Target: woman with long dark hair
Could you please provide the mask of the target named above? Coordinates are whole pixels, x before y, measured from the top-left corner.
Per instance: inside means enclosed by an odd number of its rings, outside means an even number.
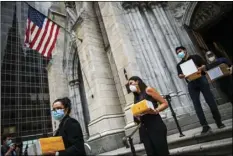
[[[53,118],[58,121],[60,121],[59,127],[57,131],[56,132],[55,136],[62,136],[65,147],[65,151],[52,151],[45,154],[46,155],[54,155],[65,156],[80,155],[84,156],[86,154],[84,146],[84,142],[83,135],[81,127],[79,123],[76,119],[70,117],[69,115],[71,111],[71,102],[69,98],[65,97],[60,99],[55,100],[52,106],[53,107],[52,114]]]
[[[146,85],[139,77],[135,76],[133,76],[128,80],[130,90],[133,92],[134,96],[134,104],[146,99],[147,100],[152,102],[154,106],[155,109],[152,109],[141,116],[135,116],[133,120],[137,123],[141,123],[141,127],[139,128],[139,132],[140,138],[142,141],[144,145],[147,155],[169,155],[169,153],[167,141],[167,130],[166,126],[162,120],[161,116],[158,113],[164,110],[168,107],[168,104],[166,100],[154,89],[150,87],[146,86]],[[160,103],[159,105],[157,104]]]

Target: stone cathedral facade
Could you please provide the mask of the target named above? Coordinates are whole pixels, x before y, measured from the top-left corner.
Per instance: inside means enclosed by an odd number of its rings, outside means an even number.
[[[219,39],[210,32],[218,32],[221,28],[221,21],[230,22],[222,29],[221,34],[227,33],[231,34],[232,28],[226,26],[232,24],[232,2],[64,2],[54,2],[49,11],[49,17],[61,25],[64,29],[61,30],[55,51],[47,68],[49,75],[49,86],[51,103],[58,97],[68,96],[72,101],[72,116],[78,119],[82,127],[85,138],[92,147],[94,153],[99,153],[113,150],[122,147],[122,138],[134,130],[135,126],[132,115],[130,111],[130,107],[133,102],[133,95],[127,91],[127,78],[136,75],[141,77],[147,85],[154,87],[163,95],[169,94],[172,98],[172,105],[180,122],[182,129],[185,130],[199,126],[188,92],[186,82],[178,78],[176,69],[176,65],[180,60],[176,57],[175,48],[181,45],[185,46],[190,54],[199,54],[204,58],[205,52],[211,50],[215,52],[217,56],[223,56],[232,59],[232,37],[226,34],[224,39]],[[168,128],[168,134],[178,133],[169,109],[167,110],[161,113]],[[216,100],[220,107],[229,101],[213,84],[212,89]],[[134,136],[134,143],[139,143],[138,134]],[[208,110],[203,97],[201,97],[204,109]],[[56,129],[59,124],[53,121],[53,128]],[[223,118],[228,118],[227,114],[223,114]],[[226,42],[220,42],[225,39]]]

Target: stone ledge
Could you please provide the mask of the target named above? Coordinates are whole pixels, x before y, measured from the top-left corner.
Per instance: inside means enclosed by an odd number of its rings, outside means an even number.
[[[202,135],[201,134],[200,132],[195,133],[191,135],[184,137],[183,137],[179,139],[169,141],[169,148],[172,149],[180,147],[188,146],[189,145],[201,143],[211,141],[218,139],[223,139],[232,137],[232,125],[231,127],[227,127],[223,129],[213,129],[210,133]]]
[[[94,120],[89,123],[88,127],[101,121],[105,119],[116,118],[120,118],[124,117],[124,114],[122,113],[118,114],[114,114],[104,115],[100,117],[98,117],[98,118]]]
[[[104,136],[95,140],[90,141],[87,143],[91,146],[92,150],[92,154],[95,155],[99,155],[99,153],[104,152],[110,151],[115,149],[118,148],[122,148],[124,146],[122,140],[122,139],[125,135],[124,136],[124,131],[120,132],[122,133],[110,134],[106,136]]]
[[[91,136],[88,140],[88,142],[90,142],[101,138],[109,135],[115,135],[113,134],[123,133],[124,131],[124,129],[112,129],[114,130],[110,130],[100,133],[99,133],[96,135]]]
[[[212,152],[216,151],[216,152],[222,149],[222,148],[226,148],[227,147],[231,149],[232,143],[232,138],[229,138],[225,139],[214,141],[204,143],[188,146],[183,147],[171,150],[170,151],[170,155],[186,155],[191,153],[194,154],[194,153],[196,154],[206,152],[210,151]]]

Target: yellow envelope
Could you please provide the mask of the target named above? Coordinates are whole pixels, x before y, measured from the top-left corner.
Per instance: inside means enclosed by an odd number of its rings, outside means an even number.
[[[43,138],[39,139],[40,146],[41,148],[42,154],[50,151],[60,151],[65,150],[65,148],[63,140],[61,136],[57,137],[55,137]]]
[[[143,100],[139,102],[135,104],[134,103],[131,107],[131,110],[134,116],[138,115],[142,115],[143,114],[147,111],[151,109],[154,109],[153,103],[149,101],[145,100]]]

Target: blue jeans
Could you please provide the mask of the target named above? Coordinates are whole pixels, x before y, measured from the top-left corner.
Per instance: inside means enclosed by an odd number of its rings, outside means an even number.
[[[211,111],[216,124],[221,124],[221,116],[218,109],[217,105],[214,99],[214,97],[210,89],[210,87],[207,79],[204,75],[200,78],[195,80],[188,83],[188,88],[190,96],[193,102],[196,113],[202,126],[208,125],[201,105],[200,98],[200,92],[202,92],[206,102],[210,108]]]

